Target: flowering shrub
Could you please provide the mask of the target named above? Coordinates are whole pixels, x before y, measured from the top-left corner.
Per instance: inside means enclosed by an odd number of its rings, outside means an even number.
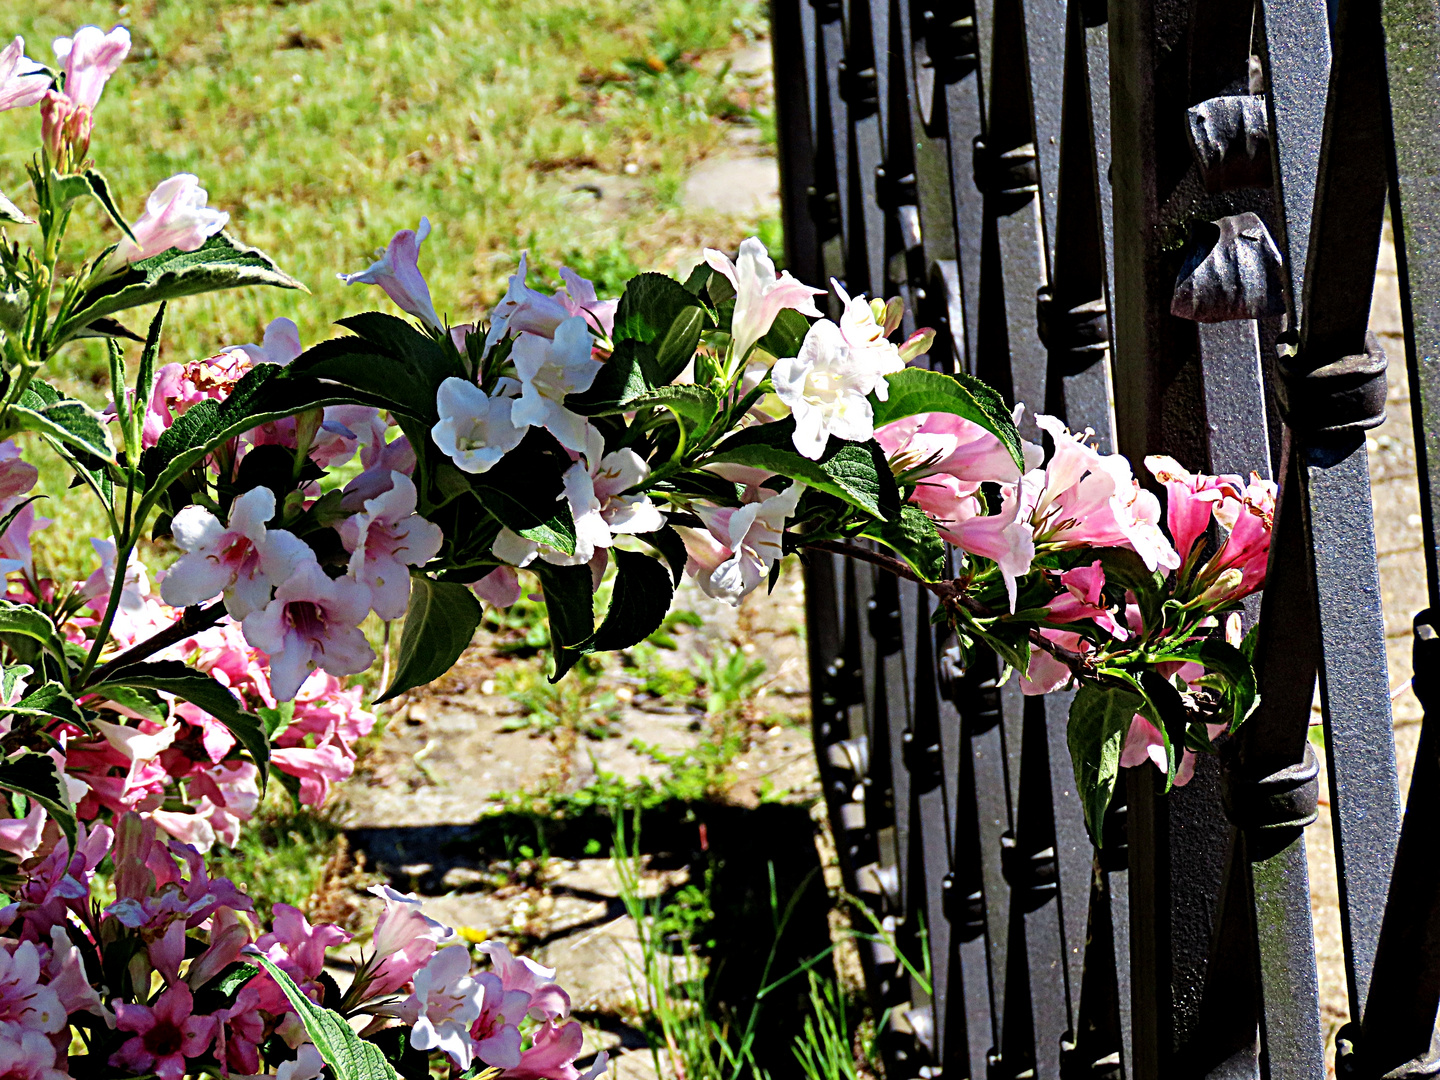
[[[386,910],[348,991],[323,972],[325,952],[349,937],[277,904],[275,925],[261,934],[236,886],[207,878],[201,854],[216,842],[231,843],[272,775],[313,804],[352,769],[354,744],[374,723],[345,681],[374,663],[362,621],[405,619],[397,664],[382,700],[437,679],[457,661],[488,604],[544,593],[557,681],[586,653],[629,648],[659,628],[682,576],[731,604],[777,576],[782,555],[808,548],[866,561],[916,583],[934,598],[937,625],[963,667],[980,648],[995,649],[1030,694],[1077,683],[1069,731],[1078,785],[1096,838],[1120,766],[1154,761],[1171,785],[1188,780],[1194,754],[1244,722],[1257,698],[1236,607],[1264,581],[1276,489],[1255,477],[1193,475],[1166,457],[1146,461],[1167,503],[1140,485],[1123,457],[1101,454],[1055,417],[1036,416],[1045,447],[1021,438],[1014,411],[985,383],[923,364],[933,334],[912,328],[902,304],[813,288],[778,270],[755,238],[731,258],[712,250],[685,281],[641,273],[613,300],[568,270],[553,295],[529,284],[525,257],[489,316],[458,324],[438,310],[418,265],[431,223],[397,233],[375,263],[341,281],[377,285],[410,320],[371,310],[340,321],[345,333],[304,349],[300,327],[280,316],[259,342],[160,366],[168,304],[197,293],[244,286],[299,287],[266,256],[232,239],[197,178],[183,173],[157,185],[135,223],[89,158],[95,103],[130,47],[127,31],[86,27],[54,43],[56,69],[26,59],[20,38],[0,53],[0,111],[39,105],[41,145],[29,167],[35,218],[0,197],[0,214],[23,238],[0,243],[0,567],[11,579],[0,609],[0,783],[12,805],[0,828],[4,880],[14,895],[0,941],[0,1076],[255,1074],[263,1061],[285,1077],[426,1075],[425,1054],[521,1080],[575,1080],[580,1034],[550,973],[492,946],[487,973],[409,898],[383,890]],[[94,542],[102,567],[83,584],[41,577],[30,552],[37,471],[10,440],[20,433],[61,458],[104,511],[111,536]],[[83,337],[107,339],[112,404],[102,415],[40,378],[58,350]],[[117,241],[98,253],[64,249],[70,215],[97,207],[116,227]],[[178,556],[153,589],[136,549],[144,536],[172,545]],[[92,899],[92,875],[107,853],[115,864],[115,902]],[[154,309],[142,338],[117,317]],[[596,619],[597,589],[610,574],[609,603]],[[359,1036],[345,1018],[370,1016]]]

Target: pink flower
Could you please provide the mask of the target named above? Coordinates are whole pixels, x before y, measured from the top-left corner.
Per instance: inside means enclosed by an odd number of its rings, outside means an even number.
[[[186,974],[186,983],[194,990],[202,989],[238,959],[244,949],[250,942],[250,932],[248,926],[233,909],[223,907],[216,911],[210,922],[208,933],[209,943],[207,949],[193,960]]]
[[[56,1050],[52,1042],[38,1031],[27,1030],[15,1038],[0,1038],[0,1080],[71,1080],[68,1072],[55,1068]]]
[[[54,991],[65,1013],[89,1012],[111,1024],[113,1020],[113,1013],[104,1003],[95,985],[95,981],[86,972],[82,955],[61,924],[50,929],[51,953],[44,966],[49,988]]]
[[[215,1014],[216,1026],[216,1055],[227,1075],[233,1073],[249,1076],[258,1073],[260,1069],[259,1045],[265,1038],[266,1020],[260,1009],[260,994],[253,982],[240,989],[232,1006]]]
[[[1020,518],[1021,503],[1014,484],[1000,485],[1001,505],[998,513],[986,515],[981,498],[981,484],[974,482],[963,482],[949,474],[939,473],[920,480],[909,500],[922,508],[936,523],[939,534],[946,540],[967,553],[989,559],[996,563],[1006,587],[1012,612],[1016,601],[1018,579],[1028,572],[1035,556],[1035,544],[1029,524]]]
[[[388,620],[403,617],[411,590],[408,566],[422,566],[437,554],[444,539],[441,529],[416,513],[417,491],[413,482],[405,473],[393,472],[390,490],[365,501],[363,510],[341,522],[337,531],[350,554],[349,573],[358,581],[369,587],[372,607],[380,618]]]
[[[470,587],[482,601],[497,607],[509,607],[520,599],[521,591],[518,575],[512,566],[499,566],[474,582],[470,583]]]
[[[41,973],[40,956],[35,943],[28,941],[5,941],[0,946],[0,1037],[18,1040],[25,1031],[30,1030],[52,1035],[64,1030],[67,1024],[67,1015],[54,989],[40,982]]]
[[[33,576],[33,563],[30,541],[31,532],[50,524],[49,520],[36,517],[33,503],[25,506],[0,536],[0,575],[22,569]],[[21,504],[38,479],[38,468],[21,458],[19,449],[11,439],[0,443],[0,519]]]
[[[136,240],[124,237],[106,262],[107,271],[112,272],[126,265],[172,249],[187,252],[197,250],[211,236],[222,230],[229,220],[229,214],[207,208],[207,193],[194,175],[182,172],[160,183],[147,199],[145,214],[131,227]]]
[[[76,106],[94,110],[105,85],[127,56],[132,44],[127,28],[118,25],[107,34],[94,25],[82,26],[71,38],[60,37],[53,41],[53,50],[65,76],[64,93]]]
[[[592,283],[563,266],[559,272],[566,285],[550,297],[527,286],[527,253],[522,253],[517,272],[509,278],[507,292],[492,313],[485,344],[486,352],[508,332],[513,334],[528,333],[553,340],[558,327],[566,318],[582,316],[588,325],[608,338],[612,335],[617,300],[599,301]],[[457,348],[463,353],[465,348],[457,342]]]
[[[480,1016],[481,985],[469,976],[470,960],[468,947],[459,946],[440,949],[413,978],[413,992],[399,1007],[399,1016],[412,1026],[410,1043],[413,1048],[426,1051],[437,1049],[443,1051],[460,1070],[468,1069],[473,1058],[475,1048],[468,1029]]]
[[[744,360],[753,345],[768,333],[781,309],[791,308],[816,319],[822,314],[815,306],[813,297],[823,295],[826,290],[807,287],[785,271],[777,276],[776,269],[763,244],[754,236],[741,242],[737,262],[732,263],[728,256],[718,250],[704,249],[704,260],[711,269],[727,278],[737,292],[731,326],[733,363],[738,364]]]
[[[324,803],[332,786],[349,778],[354,772],[354,755],[331,743],[311,748],[301,746],[272,749],[271,760],[275,767],[300,780],[300,801],[305,805],[318,806]]]
[[[1021,474],[1009,452],[996,436],[971,421],[949,413],[921,414],[893,422],[875,431],[875,438],[885,452],[894,474],[915,479],[944,472],[962,482],[1017,483]],[[1039,451],[1031,444],[1025,444],[1028,449]]]
[[[379,285],[396,305],[408,313],[421,319],[436,330],[444,331],[444,324],[435,311],[425,279],[418,269],[419,249],[432,230],[427,216],[421,220],[418,231],[406,229],[396,233],[379,259],[364,271],[352,274],[336,274],[344,284],[365,283]]]
[[[519,1065],[504,1072],[505,1080],[592,1080],[606,1070],[607,1058],[604,1053],[600,1054],[591,1069],[582,1076],[573,1064],[583,1046],[583,1035],[580,1023],[573,1021],[562,1025],[550,1021],[542,1025],[533,1033],[531,1048],[523,1053]]]
[[[243,352],[249,357],[252,364],[269,363],[285,367],[303,352],[298,328],[292,319],[280,316],[267,324],[263,331],[262,344],[243,344],[231,348]]]
[[[1159,567],[1176,569],[1181,560],[1159,529],[1159,501],[1134,481],[1128,462],[1120,455],[1102,455],[1084,442],[1087,433],[1072,434],[1059,419],[1041,414],[1035,422],[1054,439],[1055,451],[1044,467],[1027,473],[1022,482],[1022,501],[1034,530],[1036,544],[1061,549],[1088,546],[1120,546],[1136,551],[1152,571]]]
[[[0,820],[0,849],[15,855],[22,862],[32,857],[40,846],[43,830],[47,820],[47,815],[40,803],[34,803],[25,818]]]
[[[186,553],[170,568],[161,584],[161,598],[172,607],[196,606],[223,592],[226,610],[232,618],[243,619],[269,604],[273,588],[289,579],[304,561],[315,559],[307,544],[287,531],[267,529],[266,525],[275,515],[275,494],[268,487],[256,487],[238,497],[232,505],[229,524],[222,524],[210,511],[199,505],[186,506],[173,518],[172,531],[176,544]]]
[[[1105,576],[1101,562],[1097,560],[1087,566],[1078,567],[1060,574],[1059,579],[1064,590],[1046,605],[1048,611],[1047,622],[1067,623],[1090,619],[1119,640],[1126,640],[1129,635],[1128,628],[1116,621],[1106,604],[1104,594]]]
[[[559,1019],[570,1015],[570,996],[554,981],[555,969],[545,968],[529,958],[514,956],[503,942],[492,942],[483,943],[478,949],[489,956],[495,973],[505,993],[522,992],[528,997],[528,1014],[536,1019]]]
[[[153,1007],[135,1004],[116,1003],[117,1030],[136,1033],[109,1058],[110,1065],[129,1069],[138,1073],[153,1072],[162,1080],[181,1080],[186,1072],[186,1059],[199,1057],[209,1047],[215,1036],[216,1017],[193,1015],[193,995],[185,983],[178,983],[166,989]]]
[[[741,599],[759,585],[782,552],[781,544],[785,522],[794,513],[805,484],[795,481],[781,495],[762,487],[756,500],[737,508],[721,507],[704,503],[696,504],[695,510],[706,526],[705,530],[676,526],[688,553],[686,570],[707,595],[738,605]]]
[[[324,967],[327,949],[347,944],[354,936],[332,923],[311,924],[299,910],[287,904],[276,903],[273,910],[272,930],[257,940],[257,947],[300,986],[304,987],[318,978]],[[251,985],[256,986],[262,998],[262,1007],[270,1013],[282,1013],[289,1008],[283,993],[275,982],[266,974],[256,978]]]
[[[314,560],[300,563],[292,575],[277,587],[274,598],[263,610],[252,611],[242,622],[247,641],[270,655],[272,691],[280,701],[292,700],[311,671],[321,668],[335,675],[357,674],[371,665],[376,657],[359,627],[370,607],[369,589],[347,577],[331,580]]]
[[[1145,466],[1166,488],[1166,523],[1176,550],[1182,560],[1188,558],[1195,543],[1207,530],[1213,513],[1218,512],[1223,515],[1222,505],[1234,502],[1245,485],[1239,476],[1211,476],[1190,473],[1171,457],[1153,455],[1145,458]]]
[[[238,382],[253,366],[250,356],[241,348],[222,352],[214,356],[186,364],[173,363],[162,366],[157,372],[143,427],[142,442],[145,447],[153,446],[173,421],[201,400],[225,400]]]
[[[1069,667],[1045,650],[1037,646],[1031,649],[1030,662],[1024,677],[1020,681],[1022,693],[1027,696],[1041,695],[1058,689],[1069,683],[1073,676]],[[1093,649],[1091,643],[1074,632],[1044,628],[1040,632],[1044,638],[1063,648],[1082,654]]]
[[[17,37],[0,52],[0,111],[31,106],[39,102],[50,88],[51,80],[40,65],[25,56],[23,38]]]
[[[1231,603],[1263,587],[1267,570],[1269,549],[1273,530],[1277,489],[1275,484],[1252,473],[1251,479],[1232,510],[1236,517],[1229,524],[1230,531],[1221,549],[1201,571],[1201,578],[1231,576],[1230,586],[1211,598],[1213,602]]]
[[[1143,716],[1136,714],[1133,719],[1121,754],[1120,765],[1126,768],[1132,768],[1145,764],[1147,759],[1163,772],[1167,770],[1167,760],[1162,735],[1156,727]],[[1177,787],[1186,785],[1193,778],[1195,757],[1193,750],[1184,749],[1173,783]]]
[[[394,992],[404,986],[438,948],[448,945],[454,940],[454,930],[424,915],[421,901],[412,894],[403,894],[383,885],[375,885],[368,891],[385,901],[385,907],[375,926],[372,938],[376,957],[380,962],[369,993],[372,997]]]

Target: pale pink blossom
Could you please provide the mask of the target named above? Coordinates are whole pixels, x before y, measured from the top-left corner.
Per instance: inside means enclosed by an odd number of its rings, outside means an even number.
[[[511,409],[512,423],[518,428],[533,426],[545,427],[567,449],[579,454],[585,450],[588,421],[564,406],[568,394],[584,392],[590,388],[601,367],[592,357],[592,339],[585,319],[577,316],[565,319],[557,327],[553,340],[533,334],[521,334],[513,345],[511,357],[521,384],[521,395]]]
[[[591,426],[585,457],[595,497],[600,507],[599,512],[611,535],[640,534],[656,531],[664,526],[665,520],[660,510],[645,493],[625,494],[628,490],[645,482],[651,473],[649,464],[631,449],[626,447],[604,454],[604,437]]]
[[[23,38],[17,37],[0,52],[0,111],[31,106],[39,102],[45,95],[51,84],[50,78],[39,64],[25,56]]]
[[[229,616],[242,620],[269,604],[273,588],[289,579],[304,562],[315,560],[310,547],[289,531],[266,528],[276,511],[275,493],[268,487],[252,488],[232,502],[229,524],[222,524],[210,511],[199,505],[186,506],[173,518],[172,531],[176,544],[186,553],[170,568],[160,585],[161,598],[172,607],[184,607],[202,603],[221,593]]]
[[[288,904],[276,903],[273,909],[271,930],[257,940],[256,947],[302,988],[318,978],[324,967],[327,949],[347,944],[353,936],[335,924],[325,923],[311,924],[299,910]],[[261,1007],[272,1013],[281,1013],[289,1009],[284,993],[268,974],[261,974],[254,982],[261,995]]]
[[[363,508],[365,501],[390,490],[393,472],[400,472],[412,477],[416,464],[415,453],[407,438],[402,435],[389,442],[383,440],[361,447],[361,463],[365,470],[348,483],[343,490],[342,509],[357,511]]]
[[[403,473],[394,472],[390,490],[366,501],[360,512],[344,520],[337,529],[345,546],[351,553],[348,573],[370,589],[372,607],[380,618],[388,620],[403,617],[411,590],[408,566],[423,566],[437,554],[444,539],[441,529],[415,512],[417,492],[413,481]]]
[[[412,894],[403,894],[385,885],[375,885],[368,890],[385,902],[385,907],[375,926],[372,938],[375,956],[380,962],[370,989],[371,997],[395,992],[404,986],[437,949],[451,945],[455,936],[453,929],[423,914],[423,903]]]
[[[1263,587],[1267,571],[1269,550],[1274,524],[1277,489],[1275,483],[1252,473],[1250,481],[1233,504],[1224,504],[1215,512],[1218,519],[1225,510],[1234,515],[1229,521],[1222,519],[1229,532],[1220,550],[1201,570],[1199,581],[1213,581],[1208,598],[1214,604],[1234,602]]]
[[[23,506],[0,537],[0,576],[20,569],[33,576],[33,560],[30,539],[33,532],[50,524],[48,519],[36,517],[33,502]],[[26,498],[38,479],[38,468],[22,459],[20,449],[11,439],[0,443],[0,519],[15,510]]]
[[[66,1029],[67,1015],[54,989],[41,983],[40,954],[34,942],[9,940],[0,945],[0,1037],[18,1040],[26,1030],[54,1034]]]
[[[193,1015],[193,996],[188,986],[181,981],[165,990],[153,1006],[116,1003],[117,1029],[135,1033],[109,1059],[111,1065],[141,1073],[152,1072],[161,1080],[181,1080],[187,1071],[185,1060],[201,1056],[214,1040],[215,1017]]]
[[[16,856],[23,862],[33,856],[40,846],[47,815],[43,807],[38,803],[33,803],[25,818],[0,820],[0,849]]]
[[[521,595],[521,589],[517,573],[512,566],[499,566],[474,582],[470,583],[470,587],[481,600],[496,607],[508,607],[517,602]]]
[[[69,1073],[55,1067],[56,1052],[55,1047],[49,1038],[37,1031],[27,1030],[15,1038],[0,1038],[0,1077],[4,1080],[71,1080]]]
[[[562,266],[559,272],[566,286],[550,297],[527,286],[527,253],[522,253],[517,272],[509,278],[507,292],[492,313],[485,343],[486,352],[508,332],[512,334],[528,333],[552,339],[558,327],[565,319],[578,316],[584,318],[587,324],[607,338],[611,337],[618,300],[599,301],[593,283]],[[464,346],[457,342],[457,348],[464,354]]]
[[[298,1047],[296,1059],[283,1062],[277,1067],[276,1080],[317,1080],[325,1074],[326,1064],[318,1049],[312,1043],[306,1042]]]
[[[111,1028],[114,1023],[114,1014],[106,1005],[96,987],[96,980],[87,974],[81,952],[68,935],[64,923],[50,927],[50,956],[43,964],[48,986],[56,995],[66,1015],[82,1012],[88,1012],[103,1020]],[[0,1077],[6,1075],[0,1070]]]
[[[122,64],[131,47],[130,34],[124,26],[117,26],[107,33],[92,25],[82,26],[72,37],[55,38],[52,48],[64,74],[64,95],[78,106],[93,110],[108,80]]]
[[[232,1006],[215,1014],[216,1024],[215,1055],[231,1076],[252,1076],[260,1071],[259,1045],[264,1041],[267,1024],[260,1007],[260,995],[253,982],[239,991]]]
[[[208,358],[186,364],[174,363],[164,365],[157,371],[143,426],[142,443],[145,447],[153,446],[175,419],[201,400],[224,400],[253,365],[249,355],[242,349],[231,349]]]
[[[397,306],[439,331],[444,331],[445,325],[435,311],[427,284],[418,267],[419,249],[432,229],[427,217],[421,219],[418,230],[405,229],[396,233],[379,259],[364,271],[352,274],[336,274],[344,284],[364,283],[379,285]]]
[[[944,473],[966,482],[1016,483],[1022,474],[1007,449],[995,435],[969,420],[949,413],[931,413],[913,416],[885,425],[875,431],[874,437],[886,454],[892,471],[913,481],[937,473]]]
[[[331,580],[314,560],[300,563],[291,576],[276,588],[275,596],[264,609],[252,611],[242,622],[246,640],[269,655],[271,667],[271,689],[279,701],[292,700],[309,674],[319,668],[338,676],[356,674],[371,666],[376,656],[359,628],[370,607],[369,589],[347,577]]]
[[[258,768],[249,761],[229,760],[195,772],[187,778],[190,796],[194,804],[196,816],[207,822],[216,840],[230,847],[237,845],[242,824],[253,816],[260,797]],[[171,832],[175,839],[185,840]],[[196,844],[197,850],[208,850]]]
[[[1072,680],[1073,674],[1069,667],[1042,647],[1036,646],[1031,649],[1029,665],[1019,684],[1024,695],[1033,696],[1044,694],[1064,687]],[[1045,639],[1060,647],[1076,653],[1083,654],[1093,650],[1093,645],[1078,634],[1070,631],[1042,627],[1040,633]]]
[[[147,199],[145,214],[131,226],[135,239],[124,237],[106,262],[107,269],[111,271],[171,249],[187,252],[196,250],[228,223],[229,214],[206,207],[208,194],[194,175],[182,172],[160,183]]]
[[[910,499],[934,520],[940,536],[967,553],[989,559],[996,563],[1004,581],[1012,612],[1016,601],[1018,580],[1028,572],[1035,556],[1035,544],[1029,523],[1020,517],[1021,505],[1015,484],[1000,484],[1001,505],[997,513],[986,514],[980,483],[962,481],[947,473],[938,473],[919,480]]]
[[[814,318],[822,316],[813,299],[826,291],[806,286],[785,271],[778,273],[764,246],[758,238],[751,237],[741,242],[736,263],[717,249],[704,249],[704,260],[711,269],[727,278],[736,291],[731,327],[733,363],[738,366],[745,358],[753,345],[768,333],[781,309],[791,308]]]
[[[205,951],[193,959],[186,973],[186,983],[194,990],[202,989],[239,958],[242,952],[250,943],[250,930],[248,925],[233,909],[222,907],[212,916],[208,930],[208,946]]]
[[[832,277],[831,285],[842,302],[844,309],[838,323],[843,338],[848,347],[874,365],[881,374],[892,374],[904,369],[905,361],[901,359],[899,350],[887,337],[898,325],[899,311],[895,313],[895,325],[891,325],[888,320],[881,321],[887,312],[887,306],[880,300],[868,300],[862,295],[851,297],[838,281]],[[880,308],[881,319],[877,319],[876,306]]]
[[[297,325],[288,317],[278,317],[267,324],[264,330],[261,344],[245,344],[230,347],[245,353],[253,364],[268,363],[285,367],[303,352]]]
[[[1122,767],[1133,768],[1151,762],[1164,773],[1167,768],[1167,759],[1162,735],[1155,725],[1137,713],[1133,718],[1123,747],[1119,763]],[[1195,757],[1193,750],[1183,749],[1173,784],[1178,787],[1186,785],[1193,777]]]
[[[570,997],[555,981],[555,969],[542,966],[529,958],[512,954],[508,946],[501,942],[490,941],[480,945],[479,950],[490,958],[492,967],[504,993],[522,992],[528,997],[527,1011],[533,1019],[560,1019],[570,1015]]]
[[[425,1051],[440,1049],[461,1070],[469,1069],[475,1049],[468,1029],[480,1017],[483,988],[470,974],[469,948],[462,946],[439,949],[413,977],[413,992],[398,1008],[399,1016],[411,1025],[410,1046]]]
[[[694,509],[706,526],[704,530],[675,526],[687,550],[687,571],[707,595],[738,605],[741,599],[759,585],[782,554],[782,538],[786,520],[793,515],[805,484],[796,482],[779,494],[764,488],[758,490],[758,499],[736,508],[700,503]]]
[[[831,436],[862,443],[873,436],[873,410],[867,396],[873,393],[882,401],[888,398],[888,386],[874,357],[849,347],[837,325],[826,319],[811,326],[796,357],[777,360],[770,373],[777,396],[790,410],[796,424],[792,440],[797,452],[810,459],[820,459]]]
[[[1097,560],[1089,565],[1074,568],[1058,575],[1062,591],[1046,605],[1048,613],[1045,620],[1054,623],[1067,623],[1090,619],[1120,641],[1129,637],[1128,628],[1118,621],[1106,605],[1104,595],[1105,577],[1102,563]]]
[[[486,472],[522,441],[526,429],[513,423],[513,411],[522,388],[515,379],[500,378],[490,394],[462,379],[451,377],[443,381],[437,393],[437,409],[440,419],[431,429],[431,436],[437,446],[463,471],[475,474]]]
[[[275,767],[300,781],[300,801],[306,805],[318,806],[324,803],[332,786],[349,778],[354,772],[354,755],[341,746],[329,743],[315,747],[297,746],[272,748],[271,760]]]
[[[518,1065],[505,1071],[506,1080],[593,1080],[605,1071],[608,1056],[602,1052],[590,1070],[581,1075],[572,1062],[580,1055],[583,1044],[582,1026],[575,1020],[562,1025],[555,1022],[546,1022],[533,1032],[531,1048],[524,1052]]]

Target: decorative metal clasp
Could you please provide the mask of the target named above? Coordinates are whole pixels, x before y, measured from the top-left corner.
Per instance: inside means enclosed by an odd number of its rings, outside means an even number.
[[[1219,322],[1275,316],[1286,312],[1281,254],[1264,223],[1255,213],[1245,212],[1194,226],[1186,257],[1176,283],[1170,314],[1196,322]]]

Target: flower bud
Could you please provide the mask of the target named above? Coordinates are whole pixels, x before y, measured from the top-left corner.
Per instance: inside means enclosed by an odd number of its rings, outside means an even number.
[[[930,328],[922,328],[910,336],[899,348],[899,354],[902,361],[907,364],[929,352],[935,337],[935,331]]]
[[[884,306],[883,311],[877,314],[877,321],[882,323],[884,332],[887,337],[895,331],[901,324],[904,312],[904,301],[899,297],[892,297]]]
[[[1232,567],[1221,572],[1212,584],[1197,598],[1207,606],[1216,606],[1233,598],[1243,583],[1244,575],[1238,568]]]

